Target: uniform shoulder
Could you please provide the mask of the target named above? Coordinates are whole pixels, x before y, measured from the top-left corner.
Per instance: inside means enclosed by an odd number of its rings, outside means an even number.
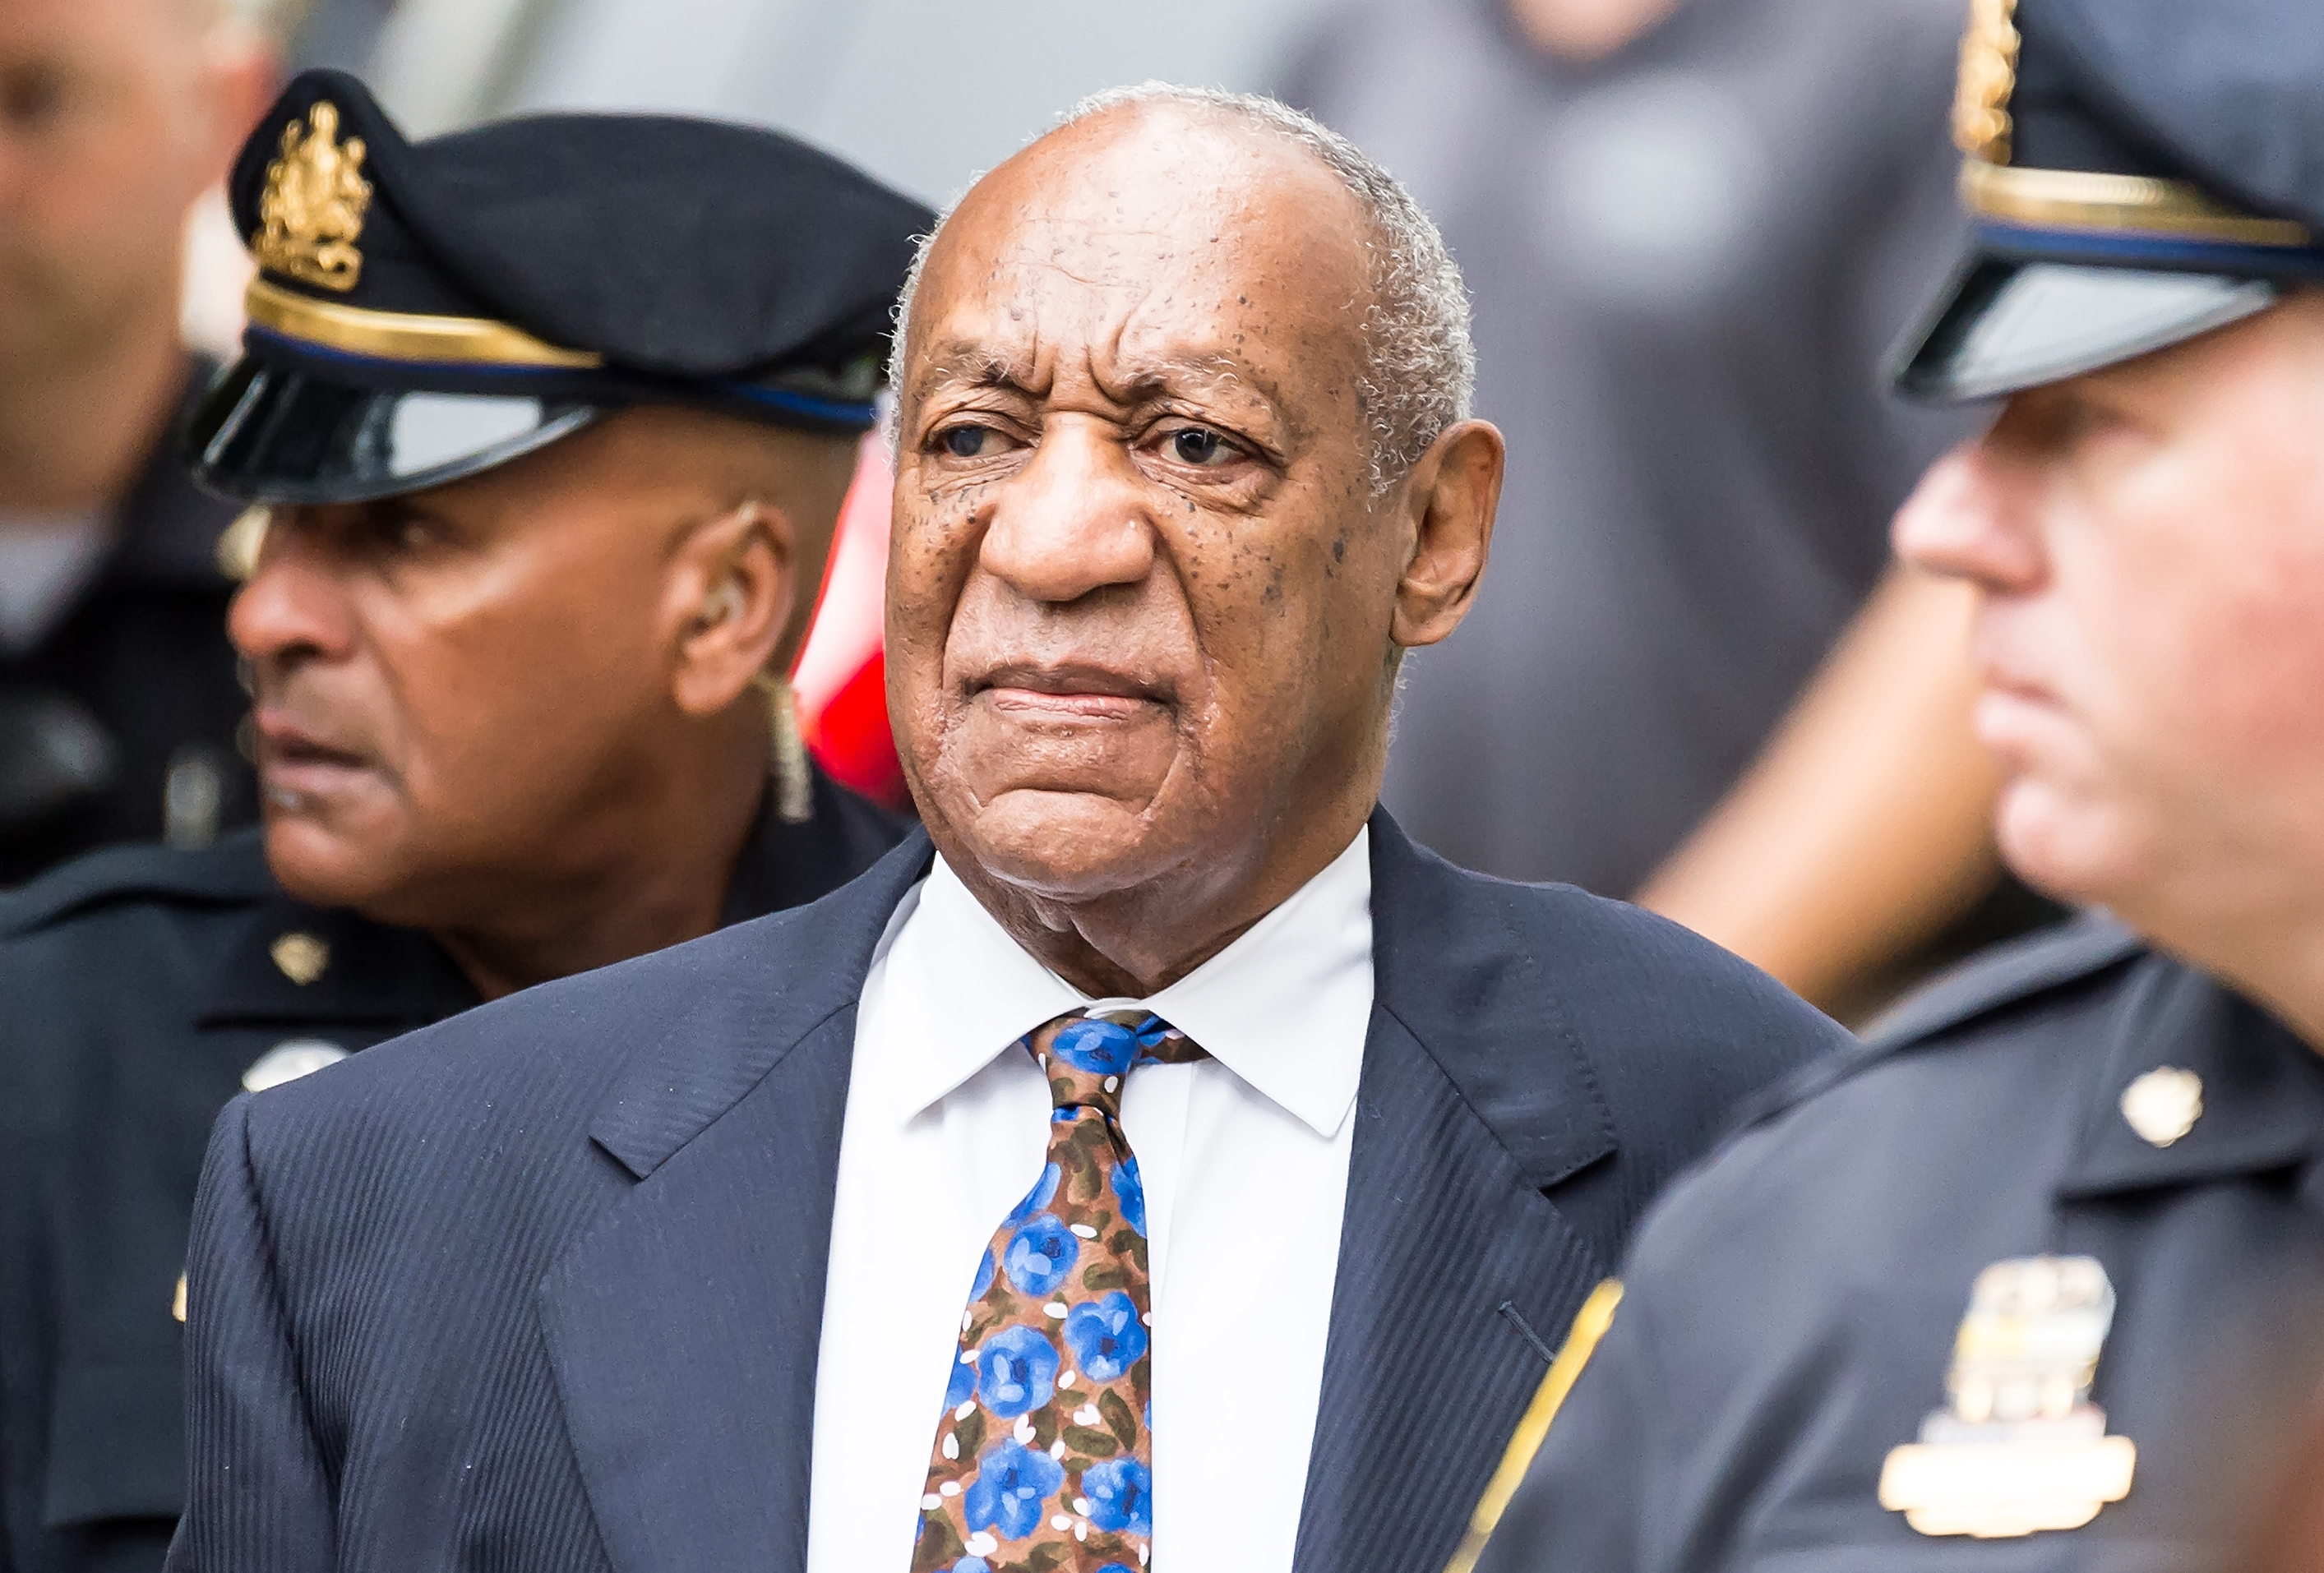
[[[1904,1047],[2096,976],[2144,952],[2146,945],[2140,937],[2110,917],[2093,914],[1982,952],[1910,996],[1869,1025],[1863,1035],[1868,1049],[1876,1053]]]
[[[241,906],[267,899],[279,892],[264,860],[262,832],[252,829],[223,838],[211,847],[189,851],[157,845],[125,845],[86,854],[0,897],[0,941],[42,932],[94,911],[142,903],[193,907]]]
[[[1738,1130],[1763,1124],[1847,1081],[1904,1054],[2090,981],[2147,952],[2144,940],[2110,918],[2094,914],[1997,945],[1971,957],[1905,998],[1866,1027],[1859,1043],[1847,1053],[1805,1066],[1751,1103],[1738,1121]]]

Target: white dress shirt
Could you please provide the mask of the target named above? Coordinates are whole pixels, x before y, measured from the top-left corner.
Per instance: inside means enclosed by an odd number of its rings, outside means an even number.
[[[814,1418],[807,1573],[869,1573],[908,1567],[963,1313],[982,1250],[1043,1169],[1052,1104],[1045,1077],[1015,1041],[1050,1018],[1080,1007],[1149,1008],[1211,1053],[1208,1062],[1139,1067],[1125,1088],[1120,1120],[1143,1176],[1149,1228],[1154,1550],[1162,1569],[1282,1573],[1292,1561],[1321,1385],[1364,1041],[1373,997],[1368,831],[1331,865],[1210,961],[1146,1001],[1090,1000],[1021,950],[940,860],[893,916],[863,985],[840,1152]]]

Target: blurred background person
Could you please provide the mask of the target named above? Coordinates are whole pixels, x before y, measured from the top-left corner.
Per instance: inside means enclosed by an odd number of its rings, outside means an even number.
[[[216,368],[189,356],[180,340],[180,266],[189,210],[214,184],[276,86],[277,40],[296,5],[200,0],[8,0],[0,6],[0,888],[14,884],[79,851],[111,841],[156,839],[196,846],[254,813],[250,773],[235,753],[235,728],[244,709],[223,624],[230,585],[214,551],[233,506],[197,492],[171,462],[170,437],[181,409]]]
[[[1478,639],[1413,662],[1386,798],[1419,838],[1467,867],[1634,896],[1747,954],[1829,1007],[1860,1008],[1915,952],[1956,951],[2056,915],[2001,877],[1985,823],[1996,778],[1969,738],[1964,594],[1890,566],[1882,529],[1925,465],[1976,424],[1975,413],[1916,411],[1887,400],[1877,380],[1880,353],[1952,259],[1960,230],[1944,127],[1962,0],[1342,0],[1285,79],[1285,95],[1379,153],[1439,219],[1477,297],[1480,411],[1517,435],[1491,591],[1477,610]],[[1778,745],[1733,804],[1713,812],[1774,736]]]
[[[821,897],[878,860],[902,829],[809,766],[774,681],[797,651],[882,374],[890,308],[929,210],[810,148],[751,127],[598,115],[492,126],[446,143],[408,145],[354,78],[302,74],[245,147],[232,183],[237,220],[261,257],[244,354],[197,409],[187,448],[204,485],[271,508],[229,625],[249,670],[264,824],[200,849],[108,848],[52,870],[0,902],[0,1560],[11,1573],[157,1568],[183,1495],[180,1274],[198,1168],[215,1115],[239,1090],[262,1090],[498,996]]]

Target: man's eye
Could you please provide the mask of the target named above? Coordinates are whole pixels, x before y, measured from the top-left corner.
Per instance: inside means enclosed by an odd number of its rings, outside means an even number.
[[[0,73],[0,122],[13,133],[32,134],[49,129],[66,109],[69,83],[63,72],[47,65],[30,65]]]
[[[1235,456],[1238,451],[1229,440],[1215,431],[1201,428],[1189,428],[1173,434],[1169,440],[1174,456],[1182,463],[1199,467],[1215,466]]]
[[[944,451],[954,458],[970,459],[991,455],[1001,450],[1001,435],[989,428],[974,425],[961,425],[949,428],[940,433],[937,440]]]

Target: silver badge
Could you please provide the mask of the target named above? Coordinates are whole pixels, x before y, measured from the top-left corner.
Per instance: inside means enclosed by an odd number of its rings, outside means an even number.
[[[243,1074],[242,1084],[250,1092],[259,1092],[300,1078],[348,1057],[348,1050],[323,1040],[289,1040],[275,1045],[251,1065]]]
[[[2089,1400],[2098,1357],[2111,1324],[2116,1298],[2101,1263],[2090,1256],[2035,1256],[1999,1261],[1979,1274],[1958,1335],[1947,1384],[1950,1405],[1925,1417],[1917,1442],[1895,1447],[1886,1457],[1879,1484],[1879,1502],[1923,1534],[2001,1538],[2080,1527],[2129,1492],[2135,1459],[2135,1444],[2126,1437],[2107,1435],[2105,1415]]]

